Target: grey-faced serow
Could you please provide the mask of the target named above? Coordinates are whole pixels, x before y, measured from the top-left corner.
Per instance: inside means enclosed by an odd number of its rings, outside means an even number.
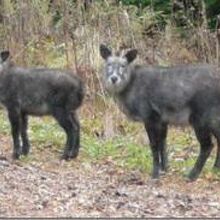
[[[28,115],[42,116],[45,115],[52,115],[64,130],[67,136],[66,144],[62,158],[67,160],[68,159],[74,158],[78,155],[80,143],[80,125],[76,115],[76,111],[82,103],[84,95],[84,84],[78,76],[67,70],[66,71],[57,69],[39,68],[21,68],[16,66],[11,62],[9,57],[10,55],[9,51],[4,51],[0,53],[0,101],[7,110],[8,116],[10,122],[14,148],[13,153],[13,158],[18,159],[21,154],[26,155],[29,153],[30,145],[27,133],[28,119]],[[22,141],[22,147],[20,141],[20,137]]]
[[[220,168],[220,78],[217,68],[206,65],[184,66],[166,67],[149,67],[142,65],[131,65],[132,61],[137,57],[137,50],[132,49],[123,55],[114,55],[111,50],[104,45],[100,45],[100,53],[105,61],[105,66],[103,76],[104,85],[107,91],[114,96],[122,111],[133,120],[143,122],[149,138],[153,159],[153,163],[152,178],[159,178],[161,171],[167,171],[168,166],[167,162],[166,141],[168,125],[191,125],[200,144],[200,152],[196,162],[188,177],[191,180],[195,180],[199,175],[213,147],[212,140],[212,136],[216,137],[218,146],[216,159],[213,167]]]

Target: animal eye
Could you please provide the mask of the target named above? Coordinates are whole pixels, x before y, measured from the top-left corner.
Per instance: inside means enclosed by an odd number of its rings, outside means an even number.
[[[107,64],[107,68],[110,69],[112,68],[112,65],[111,64]]]

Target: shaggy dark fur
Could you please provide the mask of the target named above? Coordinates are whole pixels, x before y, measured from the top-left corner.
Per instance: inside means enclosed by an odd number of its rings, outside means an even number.
[[[113,55],[110,49],[101,44],[100,49],[101,56],[106,60],[105,70],[103,77],[103,81],[106,88],[115,98],[123,112],[133,119],[144,123],[150,142],[153,158],[153,169],[152,174],[153,178],[158,178],[160,169],[163,171],[167,171],[167,164],[166,141],[168,124],[181,125],[188,123],[193,127],[197,138],[200,144],[200,153],[194,167],[189,174],[189,179],[193,180],[198,177],[213,147],[211,136],[214,135],[217,139],[218,147],[216,160],[214,166],[220,168],[220,80],[217,68],[207,65],[185,66],[179,66],[166,68],[157,67],[133,66],[129,64],[136,58],[137,50],[130,50],[123,56],[119,56]]]
[[[28,120],[28,115],[34,115],[38,116],[47,115],[51,115],[55,118],[66,133],[67,137],[67,140],[63,156],[64,159],[68,159],[76,157],[78,154],[80,143],[80,126],[75,112],[81,105],[84,95],[84,88],[83,84],[79,78],[71,72],[57,69],[36,68],[30,69],[17,67],[11,64],[8,58],[9,56],[8,50],[0,53],[0,102],[7,108],[14,145],[13,158],[18,159],[21,154],[27,155],[30,148],[27,132]],[[20,136],[22,140],[22,148],[20,145]]]

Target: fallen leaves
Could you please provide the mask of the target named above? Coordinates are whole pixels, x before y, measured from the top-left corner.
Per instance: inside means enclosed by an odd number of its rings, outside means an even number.
[[[22,161],[14,162],[10,159],[10,151],[6,156],[0,155],[0,217],[127,217],[140,218],[155,217],[220,217],[220,181],[209,178],[199,179],[195,182],[188,183],[177,173],[170,171],[159,180],[153,180],[136,170],[129,171],[117,165],[111,157],[109,157],[99,163],[91,163],[83,162],[78,159],[72,162],[62,162],[58,159],[51,156],[47,162],[39,158],[32,161]]]

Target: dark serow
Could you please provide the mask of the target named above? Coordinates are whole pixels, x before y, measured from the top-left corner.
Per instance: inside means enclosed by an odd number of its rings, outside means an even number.
[[[144,123],[149,139],[153,157],[153,163],[152,178],[159,178],[160,170],[167,171],[167,166],[166,140],[168,124],[181,125],[189,123],[193,127],[196,136],[200,144],[200,153],[194,166],[188,176],[190,180],[196,179],[199,175],[213,147],[211,138],[213,134],[216,137],[218,145],[216,160],[214,166],[220,169],[220,80],[217,68],[207,65],[185,66],[167,67],[169,68],[157,67],[150,67],[130,65],[137,55],[137,50],[130,50],[123,56],[113,55],[110,49],[101,44],[100,49],[101,55],[106,62],[103,80],[106,90],[114,96],[120,107],[123,112],[133,119]]]
[[[67,136],[66,144],[62,158],[65,159],[75,158],[78,154],[80,145],[80,125],[76,115],[76,111],[82,103],[84,95],[84,85],[80,79],[70,71],[66,71],[57,69],[35,68],[22,68],[14,66],[10,61],[8,51],[4,51],[0,53],[0,102],[7,108],[9,120],[10,121],[14,147],[13,154],[13,158],[18,159],[21,154],[26,155],[29,153],[30,145],[27,133],[28,119],[28,115],[42,116],[45,115],[52,115],[64,130]],[[20,143],[20,137],[22,141],[22,147]]]

